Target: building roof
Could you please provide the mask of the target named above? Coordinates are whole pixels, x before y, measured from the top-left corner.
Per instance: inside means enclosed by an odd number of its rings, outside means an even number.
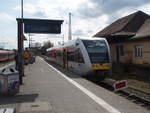
[[[116,37],[120,36],[125,37],[134,36],[136,33],[138,31],[145,21],[146,20],[150,17],[150,16],[141,11],[136,12],[134,13],[119,19],[110,25],[105,28],[101,31],[95,34],[94,37]]]
[[[133,38],[134,39],[136,39],[139,38],[137,39],[141,38],[145,38],[150,36],[150,18],[148,19],[147,19],[141,27]]]

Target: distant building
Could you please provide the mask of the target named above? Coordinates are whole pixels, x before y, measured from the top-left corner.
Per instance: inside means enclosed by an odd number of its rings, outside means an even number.
[[[34,48],[40,48],[42,44],[38,42],[34,43],[31,43],[31,47]]]
[[[94,37],[103,37],[107,39],[110,45],[110,47],[112,55],[112,60],[114,67],[114,71],[129,71],[137,74],[137,73],[142,75],[144,73],[143,77],[146,73],[146,76],[150,76],[150,70],[149,72],[150,66],[150,16],[141,11],[139,11],[119,19],[110,25],[94,35]],[[122,67],[124,68],[119,68]]]

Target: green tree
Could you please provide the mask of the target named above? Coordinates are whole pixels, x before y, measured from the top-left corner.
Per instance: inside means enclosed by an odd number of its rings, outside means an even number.
[[[42,47],[41,48],[41,54],[46,55],[46,50],[49,48],[53,47],[55,45],[51,42],[49,41],[45,41],[47,42],[44,42]]]

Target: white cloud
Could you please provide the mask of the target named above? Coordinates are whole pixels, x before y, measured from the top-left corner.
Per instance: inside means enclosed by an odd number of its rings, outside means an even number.
[[[146,4],[144,5],[143,5],[137,8],[137,9],[142,11],[150,15],[150,4]]]
[[[80,20],[76,20],[73,24],[72,31],[76,33],[76,31],[80,30],[81,32],[82,30],[82,35],[88,37],[92,36],[97,32],[105,27],[106,27],[108,19],[108,16],[107,15],[103,15],[101,16],[97,17],[99,18],[85,19],[81,18]]]
[[[131,0],[122,1],[122,0],[117,1],[111,0],[105,0],[107,1],[101,0],[51,0],[36,0],[38,1],[32,0],[28,0],[24,1],[24,17],[27,18],[35,18],[56,19],[63,19],[64,21],[63,25],[62,26],[62,33],[63,34],[57,35],[37,35],[33,36],[34,40],[41,42],[48,40],[50,40],[56,44],[57,44],[58,41],[62,41],[62,38],[56,38],[58,37],[62,37],[64,33],[65,41],[67,40],[68,32],[68,13],[72,11],[72,28],[73,38],[77,38],[77,35],[88,36],[92,36],[117,19],[132,13],[138,10],[141,10],[149,14],[150,14],[150,6],[149,2],[147,2],[149,0],[144,0],[145,2],[141,1],[138,1],[135,5],[136,0],[131,1]],[[14,21],[12,20],[16,20],[11,16],[6,13],[0,13],[0,21],[4,20],[8,23]],[[16,5],[14,9],[14,12],[20,12],[20,5]],[[13,37],[16,38],[16,37],[15,31]]]
[[[1,32],[0,37],[0,43],[3,44],[4,47],[8,49],[16,48],[16,42],[17,40],[15,36],[14,35],[15,32],[16,34],[15,29],[16,31],[16,26],[14,25],[16,25],[16,21],[15,17],[14,17],[11,15],[5,12],[0,12],[0,22],[1,20],[0,29]],[[14,22],[15,24],[13,24]]]
[[[97,32],[101,30],[109,24],[116,20],[117,19],[131,13],[136,10],[132,6],[137,6],[136,5],[130,4],[129,5],[130,1],[122,2],[120,0],[119,4],[126,5],[122,8],[123,7],[120,7],[114,8],[115,6],[113,5],[113,7],[111,4],[115,4],[117,3],[113,1],[107,1],[103,3],[101,2],[103,1],[93,0],[95,1],[86,0],[78,1],[80,0],[73,1],[75,0],[55,0],[55,2],[52,1],[54,0],[40,0],[36,2],[26,3],[24,5],[24,9],[25,17],[36,17],[40,18],[57,19],[62,19],[64,20],[64,24],[62,26],[62,34],[65,34],[65,40],[67,40],[68,32],[68,13],[71,12],[72,12],[72,29],[73,37],[76,37],[76,35],[80,35],[80,34],[84,36],[92,36]],[[111,9],[112,6],[115,12],[116,13],[112,13],[109,15],[107,14],[108,13],[105,7],[103,6],[111,6],[111,7],[108,8]],[[17,6],[15,9],[15,10],[19,10],[21,6]],[[104,11],[103,13],[102,11],[98,9],[103,9]],[[130,10],[127,6],[131,6]],[[105,9],[107,12],[105,15]],[[139,2],[137,5],[138,6],[139,6]],[[115,10],[118,9],[119,9],[120,8],[120,10]],[[81,14],[83,15],[79,15],[79,13]],[[88,17],[91,16],[90,18]]]
[[[5,22],[6,23],[10,23],[15,21],[15,18],[8,14],[4,12],[0,12],[0,21],[4,23]]]
[[[55,2],[52,0],[38,0],[40,1],[32,2],[28,3],[24,2],[24,16],[27,17],[38,17],[42,18],[42,16],[45,18],[49,18],[56,19],[65,18],[69,12],[73,12],[78,6],[79,4],[84,2],[85,1],[87,0],[78,1],[80,0],[73,1],[75,0],[55,0]],[[15,7],[14,10],[19,11],[20,11],[20,5],[19,5]]]
[[[83,4],[81,4],[77,11],[78,11],[80,16],[88,18],[94,18],[104,14],[112,15],[114,13],[119,12],[117,11],[121,10],[125,8],[128,8],[129,11],[131,7],[132,8],[136,8],[142,5],[146,4],[150,4],[150,1],[148,0],[89,0],[89,1]],[[93,5],[88,5],[91,4]]]
[[[0,45],[1,45],[6,49],[10,49],[17,48],[17,38],[14,39],[12,35],[8,32],[6,33],[7,32],[3,32],[0,36]]]

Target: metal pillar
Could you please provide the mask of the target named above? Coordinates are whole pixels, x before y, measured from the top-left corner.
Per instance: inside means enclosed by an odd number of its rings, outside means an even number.
[[[21,86],[23,83],[23,79],[22,78],[24,74],[24,65],[23,52],[23,38],[22,40],[23,33],[23,25],[22,21],[17,21],[18,23],[18,64],[19,78]]]

